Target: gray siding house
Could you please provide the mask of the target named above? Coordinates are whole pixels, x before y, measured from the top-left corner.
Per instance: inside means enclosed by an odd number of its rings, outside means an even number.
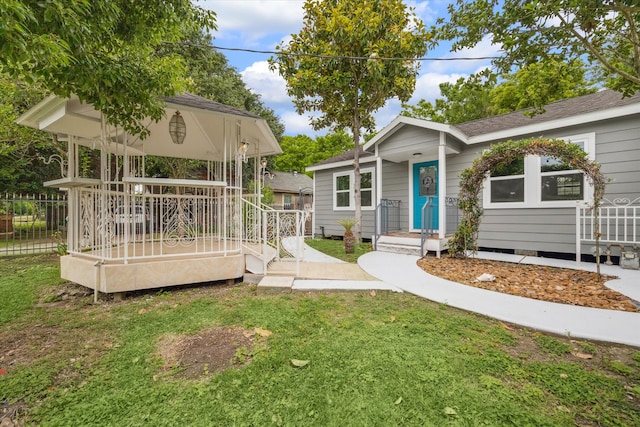
[[[633,244],[640,241],[640,93],[624,99],[617,92],[605,90],[590,95],[559,101],[546,106],[544,113],[529,118],[521,111],[455,125],[450,125],[401,116],[397,117],[361,148],[362,196],[362,237],[377,242],[392,234],[397,239],[413,237],[426,228],[435,245],[426,249],[439,251],[446,248],[447,236],[455,231],[459,175],[485,149],[498,142],[536,137],[559,138],[580,145],[591,158],[601,164],[601,171],[609,180],[605,196],[611,209],[604,214],[626,217],[604,230],[603,242]],[[586,217],[580,217],[592,199],[592,190],[581,172],[568,170],[552,157],[526,156],[508,172],[493,174],[486,178],[482,196],[484,212],[479,238],[480,247],[518,252],[591,253],[592,235],[585,231],[592,225]],[[340,218],[353,216],[353,150],[306,168],[314,173],[314,233],[341,236],[344,230],[337,222]]]

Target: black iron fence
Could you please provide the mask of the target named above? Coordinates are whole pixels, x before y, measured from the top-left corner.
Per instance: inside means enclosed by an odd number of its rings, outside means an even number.
[[[51,196],[45,195],[27,195],[5,194],[0,196],[0,255],[15,255],[48,252],[66,253],[68,204],[66,197],[62,195]]]

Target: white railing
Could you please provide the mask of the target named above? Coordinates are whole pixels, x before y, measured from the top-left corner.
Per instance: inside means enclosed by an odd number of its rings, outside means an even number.
[[[640,245],[640,197],[633,200],[626,198],[619,198],[612,201],[605,199],[599,209],[597,223],[596,221],[594,209],[588,206],[578,206],[576,212],[576,261],[580,262],[581,246],[582,242],[595,242],[596,231],[600,233],[600,242],[604,244]],[[599,231],[595,228],[598,223]]]
[[[158,187],[155,192],[138,194],[134,191],[121,191],[107,190],[101,187],[70,189],[70,209],[77,218],[69,224],[75,224],[74,230],[69,230],[68,253],[108,260],[127,261],[137,259],[172,256],[195,256],[211,254],[241,253],[241,222],[240,201],[241,189],[232,187],[213,187],[207,188],[185,185]],[[130,190],[134,186],[124,186]]]
[[[261,257],[263,264],[263,272],[267,271],[268,264],[273,260],[280,261],[296,261],[296,274],[299,274],[299,261],[303,259],[303,244],[305,225],[309,211],[274,209],[263,204],[259,205],[252,201],[243,199],[243,228],[244,232],[243,241],[252,245],[247,247],[248,250]]]

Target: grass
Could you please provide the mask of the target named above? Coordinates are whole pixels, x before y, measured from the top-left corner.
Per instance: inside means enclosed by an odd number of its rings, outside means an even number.
[[[140,293],[118,303],[91,304],[89,298],[50,304],[36,304],[60,284],[55,257],[25,257],[1,260],[3,307],[13,311],[0,328],[0,347],[21,356],[19,363],[5,366],[6,374],[0,376],[0,405],[22,405],[21,419],[29,425],[195,425],[307,425],[316,426],[359,425],[550,426],[596,425],[621,426],[640,424],[639,402],[640,352],[636,349],[588,343],[594,354],[593,360],[581,360],[565,353],[565,346],[586,347],[562,337],[543,340],[540,335],[405,294],[379,292],[374,296],[365,292],[255,295],[255,288],[241,284],[234,287],[212,286],[188,289]],[[195,333],[213,326],[236,326],[267,329],[273,333],[257,350],[240,349],[235,357],[251,363],[197,380],[182,380],[162,373],[157,344],[166,335]],[[290,359],[309,360],[305,367],[294,367]],[[29,303],[22,303],[23,288],[28,288]]]
[[[353,254],[346,254],[344,248],[344,243],[342,240],[324,239],[306,239],[305,242],[311,247],[326,254],[350,263],[355,263],[360,256],[372,250],[372,246],[371,243],[362,243],[358,245],[355,245]]]

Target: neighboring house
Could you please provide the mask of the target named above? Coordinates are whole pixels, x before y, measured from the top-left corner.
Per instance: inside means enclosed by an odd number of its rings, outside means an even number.
[[[283,209],[287,210],[294,209],[304,210],[306,207],[309,211],[312,205],[313,195],[312,191],[313,181],[310,177],[303,173],[291,172],[266,172],[263,174],[264,178],[263,182],[265,186],[269,186],[272,190],[274,195],[274,202],[272,206],[276,209]]]
[[[624,99],[616,92],[606,90],[549,104],[544,113],[529,118],[521,111],[455,125],[450,125],[401,116],[394,119],[361,149],[362,197],[362,237],[383,241],[385,233],[408,236],[425,228],[438,245],[428,249],[440,250],[446,247],[447,236],[455,231],[457,210],[455,197],[459,194],[459,174],[491,144],[507,140],[519,140],[532,137],[560,138],[580,145],[591,158],[602,165],[601,171],[610,180],[604,198],[619,204],[637,205],[640,199],[640,93]],[[484,212],[479,235],[479,247],[522,252],[575,253],[578,246],[581,253],[588,254],[593,246],[588,232],[577,237],[577,227],[589,227],[588,219],[578,220],[577,205],[583,206],[591,200],[590,186],[580,171],[562,170],[555,158],[528,156],[510,168],[486,179],[482,196]],[[314,173],[314,232],[341,236],[344,232],[337,219],[354,215],[353,196],[353,150],[306,168]],[[605,231],[604,241],[631,244],[640,242],[640,208],[614,211],[628,215],[626,225],[620,222]],[[433,206],[423,209],[427,200]],[[618,235],[608,235],[613,229]]]
[[[313,234],[312,219],[313,195],[313,180],[305,174],[295,172],[273,172],[263,171],[263,179],[264,186],[268,186],[273,190],[274,200],[272,207],[277,210],[297,210],[304,211],[304,233],[307,237]]]

